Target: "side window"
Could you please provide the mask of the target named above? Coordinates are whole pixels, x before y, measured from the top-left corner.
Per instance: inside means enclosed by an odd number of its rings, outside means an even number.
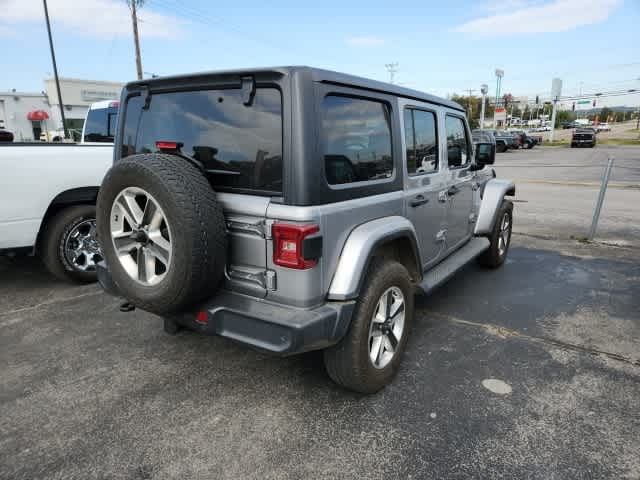
[[[392,143],[389,107],[384,102],[334,95],[329,95],[324,98],[322,108],[322,128],[324,140],[324,156],[326,177],[329,184],[333,185],[369,181],[390,178],[393,172]]]
[[[407,147],[407,168],[409,175],[416,175],[438,171],[438,146],[437,139],[436,118],[434,113],[426,111],[414,109],[406,109],[404,114],[405,124],[405,139]]]
[[[446,126],[447,147],[448,163],[450,168],[460,167],[468,164],[471,157],[471,151],[465,128],[464,122],[461,118],[447,115],[446,118]]]

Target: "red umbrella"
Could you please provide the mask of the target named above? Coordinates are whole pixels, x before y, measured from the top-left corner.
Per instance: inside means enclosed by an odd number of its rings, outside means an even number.
[[[35,111],[30,111],[27,115],[27,119],[31,121],[39,121],[48,120],[49,116],[47,112],[42,110],[33,110]]]

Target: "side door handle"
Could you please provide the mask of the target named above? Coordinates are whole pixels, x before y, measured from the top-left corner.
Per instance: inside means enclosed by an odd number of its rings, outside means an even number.
[[[413,198],[410,202],[411,207],[417,207],[425,204],[429,202],[429,199],[420,194]]]
[[[459,188],[454,185],[455,186],[451,186],[447,191],[447,194],[450,196],[452,196],[456,194],[460,191]]]

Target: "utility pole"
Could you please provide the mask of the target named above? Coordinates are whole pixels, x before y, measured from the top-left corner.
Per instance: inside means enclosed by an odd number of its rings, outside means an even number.
[[[137,6],[143,6],[144,0],[127,0],[127,3],[130,8],[132,19],[133,33],[135,49],[135,55],[137,75],[137,79],[140,80],[143,78],[143,72],[142,67],[140,50],[138,29],[137,18]]]
[[[61,118],[63,126],[64,136],[65,139],[69,138],[68,130],[64,113],[64,105],[63,105],[58,75],[53,43],[51,30],[48,9],[47,4],[47,0],[43,0],[44,9],[47,28],[50,48],[53,66],[55,83],[56,85],[58,100]]]
[[[473,106],[471,100],[472,93],[475,92],[475,89],[467,89],[465,90],[469,93],[468,100],[467,102],[469,111],[468,112],[468,116],[469,120],[471,120],[473,111],[472,110]]]
[[[385,67],[388,72],[390,76],[390,78],[389,83],[393,84],[394,82],[394,77],[398,70],[398,62],[392,62],[394,63],[385,64]]]

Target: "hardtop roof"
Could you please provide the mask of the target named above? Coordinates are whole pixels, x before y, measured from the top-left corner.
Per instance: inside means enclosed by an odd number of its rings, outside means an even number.
[[[202,72],[140,80],[128,83],[126,88],[144,85],[164,84],[175,81],[182,81],[199,77],[222,76],[238,76],[265,73],[278,73],[282,75],[290,75],[300,72],[308,72],[314,81],[360,88],[426,102],[433,103],[463,112],[465,111],[461,105],[454,101],[397,85],[348,74],[305,66],[286,66],[282,67],[256,68]]]

